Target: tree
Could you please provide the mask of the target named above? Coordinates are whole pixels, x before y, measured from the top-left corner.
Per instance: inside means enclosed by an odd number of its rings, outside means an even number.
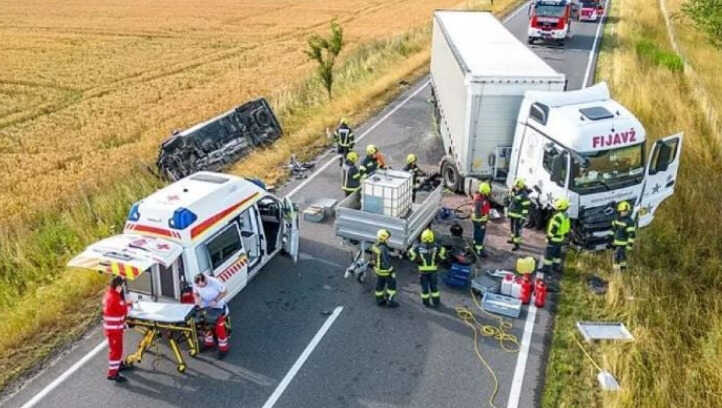
[[[316,34],[312,35],[308,40],[309,49],[305,51],[307,56],[318,63],[317,71],[330,99],[332,99],[332,88],[334,79],[333,72],[333,68],[337,57],[344,45],[342,28],[333,20],[330,25],[331,31],[330,37],[326,38]]]
[[[695,23],[698,28],[706,33],[712,43],[718,47],[722,47],[722,0],[688,0],[683,4],[682,9],[686,15],[690,17]]]

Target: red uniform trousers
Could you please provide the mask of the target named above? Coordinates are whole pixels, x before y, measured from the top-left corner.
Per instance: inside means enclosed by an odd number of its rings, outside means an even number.
[[[110,377],[116,376],[122,363],[123,343],[123,330],[114,330],[105,332],[108,342],[109,351],[108,358],[109,362],[108,375]]]

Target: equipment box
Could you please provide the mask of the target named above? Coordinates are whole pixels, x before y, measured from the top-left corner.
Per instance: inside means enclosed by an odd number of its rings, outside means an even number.
[[[361,202],[363,211],[394,217],[402,217],[406,216],[411,208],[412,200],[412,177],[410,173],[402,171],[390,170],[378,170],[363,181]]]

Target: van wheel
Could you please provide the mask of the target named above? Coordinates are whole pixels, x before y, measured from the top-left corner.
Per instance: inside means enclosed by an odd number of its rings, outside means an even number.
[[[448,160],[443,160],[441,167],[441,173],[444,187],[454,192],[459,192],[461,188],[461,178],[456,167],[452,162]]]

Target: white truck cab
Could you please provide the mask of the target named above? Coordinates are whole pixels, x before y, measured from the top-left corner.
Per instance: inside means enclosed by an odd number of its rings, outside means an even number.
[[[69,262],[69,266],[102,271],[124,276],[128,279],[129,297],[134,300],[169,302],[191,301],[189,292],[194,276],[201,272],[217,278],[226,285],[228,292],[224,300],[228,301],[245,287],[250,279],[257,275],[261,268],[283,250],[297,262],[299,247],[299,222],[296,207],[288,198],[279,198],[266,191],[262,183],[226,174],[207,172],[197,172],[157,191],[134,204],[130,209],[123,233],[94,243]]]
[[[574,241],[590,249],[605,245],[609,228],[615,213],[614,205],[623,200],[629,201],[639,215],[639,227],[650,224],[656,209],[674,190],[681,151],[682,133],[659,140],[652,146],[648,163],[644,162],[646,134],[644,127],[632,113],[611,98],[605,82],[591,87],[571,92],[546,92],[528,91],[521,105],[511,153],[508,175],[504,181],[508,189],[518,177],[524,179],[537,203],[537,207],[548,211],[539,218],[542,225],[551,212],[551,205],[555,198],[565,196],[570,199],[569,215],[573,220]]]

